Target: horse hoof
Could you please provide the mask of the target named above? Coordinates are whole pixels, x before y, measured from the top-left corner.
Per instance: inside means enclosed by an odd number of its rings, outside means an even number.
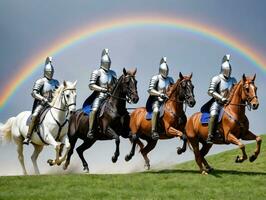
[[[115,156],[112,157],[112,162],[115,163],[116,163],[118,158]]]
[[[132,157],[128,155],[125,156],[125,161],[127,161],[127,162],[131,160]]]
[[[214,171],[214,168],[210,167],[208,167],[207,170],[208,173],[210,173]]]
[[[254,162],[255,161],[257,157],[254,155],[253,155],[249,157],[249,161],[252,162]]]
[[[82,169],[86,172],[84,173],[89,173],[89,169],[88,166],[86,166]]]
[[[178,147],[177,150],[177,154],[180,155],[183,153],[183,152],[182,148]]]
[[[150,165],[149,164],[145,164],[144,167],[146,170],[150,170]]]
[[[63,165],[63,170],[67,170],[67,166],[65,165]]]
[[[48,162],[47,163],[51,166],[55,165],[53,164],[53,160],[51,159],[50,159],[46,161]]]
[[[207,173],[204,169],[201,173],[203,175],[208,175],[208,171]]]

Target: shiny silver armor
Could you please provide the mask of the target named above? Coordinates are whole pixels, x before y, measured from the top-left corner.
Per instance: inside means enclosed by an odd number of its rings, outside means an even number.
[[[53,77],[54,72],[54,68],[52,64],[52,57],[47,57],[45,62],[44,73],[44,77],[46,77],[48,79],[52,79]]]
[[[166,98],[168,98],[166,94],[166,90],[168,86],[174,83],[174,79],[168,76],[169,69],[168,71],[168,66],[166,62],[166,57],[163,57],[160,62],[159,73],[159,74],[152,77],[150,81],[149,86],[148,92],[151,96],[155,96],[155,99],[152,106],[153,111],[152,120],[152,135],[153,139],[158,139],[159,136],[157,132],[156,131],[157,117],[158,119],[159,111],[160,107]]]
[[[109,51],[108,49],[104,49],[102,52],[101,63],[101,68],[105,70],[106,71],[108,71],[110,68],[111,64],[111,60],[109,56]]]
[[[109,56],[109,52],[108,49],[104,49],[102,53],[100,69],[94,70],[91,75],[89,84],[89,88],[94,91],[96,92],[96,97],[93,102],[92,105],[92,111],[90,112],[89,121],[89,130],[87,134],[87,137],[91,139],[93,138],[93,127],[95,119],[96,114],[99,108],[103,101],[107,96],[107,92],[112,90],[117,80],[117,77],[115,72],[111,70],[110,69],[111,64],[111,60]]]
[[[215,101],[212,105],[210,109],[210,112],[211,116],[216,116],[218,115],[220,110],[223,105],[227,100],[230,91],[234,84],[236,84],[236,79],[233,77],[231,77],[231,66],[229,62],[230,56],[231,55],[225,55],[223,58],[222,62],[221,71],[219,75],[215,76],[211,79],[211,82],[208,90],[208,94],[215,99]]]
[[[168,76],[169,70],[168,66],[166,62],[166,57],[163,57],[160,62],[159,73],[161,75],[165,78]]]
[[[105,71],[104,69],[100,68],[100,69],[93,71],[91,75],[89,86],[90,89],[98,92],[97,96],[94,101],[92,107],[93,110],[97,111],[99,107],[102,102],[107,96],[107,91],[111,91],[116,82],[117,78],[116,74],[115,72],[111,70]]]
[[[31,93],[33,98],[35,99],[33,107],[32,118],[31,123],[30,123],[27,135],[23,143],[28,145],[30,141],[31,136],[35,127],[39,115],[45,107],[47,103],[52,101],[53,99],[53,92],[59,87],[59,83],[57,80],[53,79],[54,69],[51,63],[51,57],[47,57],[45,62],[44,73],[44,77],[37,80],[34,85],[33,88],[32,93]]]

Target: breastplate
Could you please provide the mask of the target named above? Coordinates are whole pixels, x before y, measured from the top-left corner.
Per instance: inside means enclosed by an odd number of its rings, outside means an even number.
[[[223,79],[221,79],[218,90],[218,93],[222,96],[228,98],[230,90],[231,90],[233,86],[233,82],[231,78],[227,80]]]
[[[157,91],[160,92],[161,92],[165,93],[168,86],[169,86],[170,82],[169,78],[163,79],[165,78],[159,77],[159,78],[157,86]]]
[[[49,100],[50,101],[52,101],[53,96],[52,95],[53,91],[55,91],[56,87],[56,82],[53,80],[47,80],[46,82],[45,80],[42,90],[42,96],[43,96]]]
[[[105,70],[100,69],[99,72],[100,70],[100,76],[98,78],[98,84],[100,87],[107,88],[109,84],[110,85],[112,82],[112,75],[110,73],[103,71]]]

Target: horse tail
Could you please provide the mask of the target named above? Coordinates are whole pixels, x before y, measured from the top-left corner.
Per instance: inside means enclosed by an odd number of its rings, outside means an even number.
[[[10,142],[11,142],[12,138],[12,131],[11,133],[12,126],[16,118],[14,117],[10,117],[12,118],[9,118],[5,124],[0,124],[0,133],[1,141]]]

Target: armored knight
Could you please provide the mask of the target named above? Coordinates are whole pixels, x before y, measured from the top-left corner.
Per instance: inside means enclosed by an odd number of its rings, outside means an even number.
[[[101,60],[101,64],[99,69],[93,71],[90,78],[89,87],[95,94],[95,99],[93,100],[92,107],[92,111],[90,112],[89,119],[89,130],[87,134],[88,139],[89,137],[91,140],[94,136],[93,132],[94,132],[93,126],[94,126],[95,117],[99,108],[108,95],[108,92],[112,90],[117,80],[117,78],[116,73],[112,70],[110,70],[111,62],[108,49],[104,49],[102,52]]]
[[[31,137],[35,127],[38,121],[39,114],[47,107],[49,102],[52,102],[54,89],[55,90],[59,87],[59,83],[57,80],[53,79],[54,69],[53,65],[52,64],[52,59],[51,57],[47,57],[45,62],[44,71],[44,77],[37,80],[34,85],[33,88],[31,96],[35,99],[34,102],[32,112],[32,116],[31,123],[30,123],[27,135],[23,142],[23,144],[27,144],[28,145],[31,141]]]
[[[170,77],[168,76],[169,70],[166,60],[166,57],[163,57],[160,62],[159,70],[159,74],[152,77],[150,81],[149,86],[148,92],[150,95],[149,99],[152,99],[152,112],[153,110],[152,117],[152,137],[155,141],[156,140],[160,137],[157,131],[157,124],[160,108],[161,106],[168,97],[166,94],[166,90],[168,86],[174,83],[174,80]]]
[[[208,126],[208,137],[206,141],[207,143],[212,144],[212,138],[213,138],[217,123],[219,114],[224,104],[228,103],[228,98],[229,92],[233,86],[235,83],[236,85],[236,79],[233,77],[231,77],[231,73],[232,69],[230,63],[230,55],[228,54],[223,57],[222,61],[221,70],[219,75],[215,76],[211,79],[211,82],[208,90],[208,94],[213,98],[213,102],[210,108],[210,120]]]

